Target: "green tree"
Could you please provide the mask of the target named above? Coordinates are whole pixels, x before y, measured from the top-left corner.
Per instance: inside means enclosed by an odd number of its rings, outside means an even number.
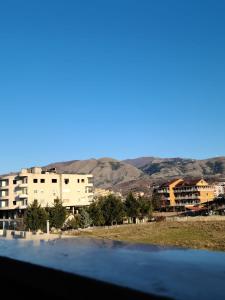
[[[161,207],[162,201],[161,196],[156,192],[158,191],[154,191],[151,198],[152,205],[152,209],[155,210],[159,210]]]
[[[152,203],[150,199],[144,197],[140,197],[138,198],[139,206],[139,212],[140,218],[144,219],[142,218],[146,217],[151,217],[152,215]]]
[[[53,206],[49,208],[49,216],[50,226],[58,229],[62,228],[65,221],[67,212],[65,207],[63,207],[62,202],[60,199],[56,199]]]
[[[42,231],[46,230],[46,222],[48,218],[48,215],[44,208],[43,209],[36,199],[28,207],[26,212],[24,221],[26,228],[31,230],[33,231],[42,230]]]
[[[79,224],[81,228],[86,228],[90,226],[92,222],[92,221],[88,212],[85,208],[81,208],[79,212],[80,218],[80,220]]]
[[[131,191],[127,196],[125,201],[124,203],[125,207],[125,211],[128,218],[137,218],[139,215],[140,206],[138,201],[133,195]]]
[[[122,203],[121,199],[113,195],[108,195],[110,196],[105,197],[102,205],[103,216],[104,216],[106,226],[107,225],[112,225],[115,223],[122,223],[124,215],[125,215],[123,203]]]
[[[88,210],[90,217],[92,221],[92,224],[96,226],[100,226],[105,225],[105,219],[103,213],[103,209],[102,209],[104,201],[104,198],[99,198],[98,200],[94,202],[90,205]]]

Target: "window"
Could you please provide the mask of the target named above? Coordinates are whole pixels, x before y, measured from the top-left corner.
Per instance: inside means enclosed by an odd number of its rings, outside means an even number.
[[[16,201],[13,201],[13,205],[16,205]]]
[[[67,184],[69,183],[69,179],[64,179],[64,183]]]
[[[8,207],[8,200],[4,201],[0,201],[0,207]]]
[[[38,179],[33,179],[33,183],[38,183]]]
[[[9,194],[8,190],[3,190],[1,191],[0,192],[0,197],[5,197],[9,195]]]
[[[93,183],[93,177],[88,177],[88,181],[89,185],[91,183]]]
[[[8,186],[8,180],[4,180],[0,181],[0,187],[3,187]]]
[[[13,184],[17,184],[17,180],[13,180]]]
[[[57,183],[57,179],[52,179],[52,183]]]
[[[85,193],[93,193],[93,187],[85,187]]]
[[[80,179],[77,179],[77,183],[80,183]]]
[[[41,183],[45,183],[45,179],[41,179],[40,181]]]
[[[84,183],[86,181],[83,179],[81,179],[81,182]]]

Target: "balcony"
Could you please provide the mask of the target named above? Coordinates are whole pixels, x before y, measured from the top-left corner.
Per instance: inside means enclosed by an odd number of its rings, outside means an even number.
[[[24,205],[20,204],[18,205],[18,209],[26,209],[27,207],[27,205],[22,204]]]
[[[19,184],[19,188],[27,188],[28,184],[27,182],[23,182]]]
[[[193,187],[189,188],[175,188],[174,190],[175,194],[177,191],[178,193],[185,192],[183,193],[188,192],[194,192],[198,191],[198,187]]]
[[[0,196],[0,200],[8,200],[9,196],[10,195],[2,195],[4,196]]]
[[[177,193],[178,193],[185,192],[183,193],[190,192],[194,192],[205,191],[209,191],[213,190],[212,186],[197,186],[195,187],[190,187],[184,188],[186,187],[180,188],[174,188],[174,192]]]
[[[171,191],[167,188],[163,189],[159,189],[158,192],[159,193],[169,193]]]
[[[3,184],[3,180],[1,183],[0,181],[0,189],[6,189],[7,188],[9,184],[8,181],[4,181],[4,182]]]
[[[192,206],[196,205],[200,203],[199,201],[193,201],[189,202],[191,201],[187,202],[188,201],[181,203],[179,202],[178,204],[176,201],[176,206]]]
[[[181,196],[175,196],[175,198],[180,200],[183,199],[199,199],[200,197],[200,195],[185,195]]]
[[[170,197],[162,197],[161,201],[170,201]]]
[[[23,199],[28,198],[28,194],[22,194],[24,193],[20,194],[17,196],[21,199]]]

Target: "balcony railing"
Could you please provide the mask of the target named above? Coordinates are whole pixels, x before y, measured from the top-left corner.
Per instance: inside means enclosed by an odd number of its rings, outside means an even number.
[[[169,193],[170,190],[166,188],[167,189],[158,189],[158,193]]]
[[[176,206],[192,206],[200,203],[198,202],[186,202],[184,203],[176,203]]]
[[[0,195],[0,200],[5,200],[6,198],[6,201],[9,197],[9,195],[7,194],[5,195]]]
[[[185,192],[189,192],[204,191],[210,191],[214,189],[210,186],[204,186],[206,187],[199,186],[199,187],[183,188],[175,188],[174,191],[176,193]]]
[[[28,194],[22,194],[24,193],[18,195],[20,199],[28,198]]]
[[[200,197],[200,195],[182,195],[178,196],[175,196],[176,199],[199,199]]]
[[[29,185],[28,184],[27,182],[23,182],[19,184],[19,188],[25,188]]]

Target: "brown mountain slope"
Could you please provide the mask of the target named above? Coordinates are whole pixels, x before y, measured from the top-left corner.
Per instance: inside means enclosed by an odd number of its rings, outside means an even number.
[[[132,160],[125,160],[125,162],[135,166],[151,177],[151,179],[166,179],[176,177],[197,177],[214,178],[225,177],[225,157],[219,157],[211,158],[203,160],[185,159],[181,158],[160,158],[147,157],[143,158],[139,158]]]
[[[112,188],[117,191],[126,192],[130,190],[143,191],[147,192],[151,184],[162,182],[169,179],[179,177],[185,178],[188,177],[203,177],[207,179],[218,179],[225,178],[225,157],[219,157],[202,160],[187,159],[179,158],[164,158],[142,157],[135,159],[131,159],[123,161],[119,161],[111,158],[91,159],[85,160],[77,160],[50,164],[46,167],[56,167],[57,171],[63,173],[92,173],[95,178],[95,186],[105,188]]]
[[[99,159],[78,160],[66,162],[54,163],[47,166],[49,168],[56,167],[57,171],[63,173],[63,172],[70,173],[93,173],[95,180],[95,185],[101,187],[108,188],[113,186],[119,183],[122,183],[141,178],[144,174],[142,171],[131,165],[111,158],[103,158]]]

